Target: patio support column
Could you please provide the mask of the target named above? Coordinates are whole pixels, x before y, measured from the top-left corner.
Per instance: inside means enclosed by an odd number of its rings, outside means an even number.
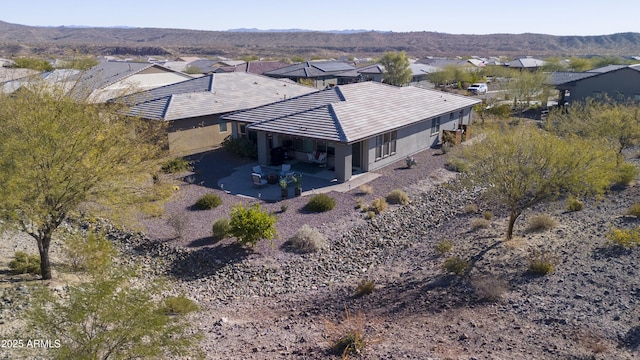
[[[257,139],[258,159],[258,163],[262,165],[269,165],[269,151],[268,147],[267,136],[265,132],[257,132]]]
[[[340,143],[335,145],[335,161],[334,165],[336,178],[339,183],[342,183],[347,181],[351,178],[352,174],[352,149],[351,145]]]

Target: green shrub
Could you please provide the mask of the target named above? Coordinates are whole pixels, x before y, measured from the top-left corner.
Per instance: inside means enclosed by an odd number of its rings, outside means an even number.
[[[453,249],[453,243],[451,240],[445,239],[446,240],[442,240],[435,245],[434,247],[436,251],[439,255],[443,255],[449,252]]]
[[[447,163],[446,166],[451,170],[457,172],[463,173],[469,171],[470,168],[467,162],[459,158],[450,158]]]
[[[317,213],[324,212],[332,210],[335,206],[335,199],[326,194],[322,193],[323,194],[317,194],[312,196],[309,200],[305,207],[306,210]]]
[[[304,253],[308,253],[315,252],[324,248],[326,248],[326,244],[327,240],[325,236],[316,229],[304,224],[296,233],[294,236],[289,239],[288,244],[293,250]]]
[[[373,219],[375,216],[377,214],[373,211],[367,211],[366,217],[369,219]]]
[[[484,229],[489,227],[491,223],[489,222],[491,221],[484,219],[486,218],[476,218],[478,219],[473,219],[471,222],[471,227],[472,231],[476,231],[480,229]]]
[[[444,270],[448,273],[453,273],[457,275],[462,275],[470,266],[469,262],[457,256],[446,259],[442,266]]]
[[[374,199],[369,207],[369,211],[373,211],[375,214],[379,214],[383,212],[387,208],[388,204],[384,198],[377,198],[375,199]]]
[[[189,171],[192,170],[192,166],[191,162],[181,157],[177,157],[169,160],[162,165],[161,170],[165,173],[177,173],[185,171]]]
[[[363,279],[357,286],[355,290],[355,296],[360,297],[371,294],[375,289],[375,282],[372,280],[367,280]]]
[[[210,193],[204,195],[195,202],[194,208],[198,210],[208,210],[213,209],[217,207],[222,204],[222,199],[216,194]]]
[[[181,295],[181,296],[168,297],[164,301],[164,305],[163,310],[165,314],[172,315],[184,315],[193,312],[197,311],[201,308],[195,302]]]
[[[640,227],[633,229],[622,229],[612,228],[607,235],[607,239],[608,238],[612,244],[626,248],[630,248],[638,246],[640,243]]]
[[[257,158],[258,155],[257,146],[254,142],[249,139],[245,138],[233,138],[230,134],[222,143],[222,147],[227,151],[231,153],[242,157],[251,158]]]
[[[87,270],[99,272],[111,264],[111,260],[117,255],[117,251],[109,240],[101,233],[89,232],[85,234],[78,233],[69,234],[65,236],[65,241],[64,251],[68,258],[69,265],[73,271]]]
[[[546,275],[551,273],[554,269],[554,264],[555,262],[548,253],[544,252],[536,251],[532,251],[529,257],[529,261],[528,272],[534,275]]]
[[[583,210],[584,206],[584,205],[580,200],[573,196],[571,196],[567,199],[566,204],[566,209],[574,212]]]
[[[486,113],[493,115],[501,119],[506,119],[510,117],[512,112],[511,105],[507,104],[499,104],[501,105],[496,105],[488,108],[486,109]]]
[[[216,220],[212,226],[212,237],[214,241],[218,241],[222,240],[226,238],[230,235],[231,230],[230,221],[228,218],[223,218]]]
[[[625,214],[628,215],[634,216],[638,218],[640,218],[640,203],[635,203],[627,210]]]
[[[639,173],[638,168],[634,164],[628,163],[622,163],[616,170],[614,177],[614,185],[623,186],[627,185],[636,179]]]
[[[276,235],[276,229],[275,225],[277,220],[274,216],[262,210],[259,204],[256,204],[251,207],[247,208],[241,204],[237,204],[232,209],[230,223],[230,231],[231,235],[235,236],[242,245],[248,245],[255,246],[260,239],[272,240]]]
[[[536,232],[545,231],[553,228],[557,226],[557,221],[552,217],[546,214],[536,214],[531,217],[528,222],[527,230],[530,232]]]
[[[398,189],[393,189],[386,197],[386,199],[387,203],[392,204],[398,204],[405,205],[410,203],[409,198],[407,194],[403,191]]]
[[[493,215],[492,211],[488,210],[487,210],[483,212],[483,218],[486,220],[491,221],[493,219]]]
[[[18,274],[32,274],[39,275],[41,274],[40,263],[40,259],[39,255],[34,254],[30,255],[25,252],[17,251],[14,255],[14,260],[9,261],[9,267],[13,273]]]

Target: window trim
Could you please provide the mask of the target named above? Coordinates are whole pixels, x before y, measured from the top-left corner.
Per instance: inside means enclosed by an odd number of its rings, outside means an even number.
[[[377,135],[375,136],[376,142],[375,159],[376,161],[395,155],[397,150],[397,130],[392,131]]]
[[[431,134],[432,136],[440,133],[440,117],[436,117],[431,120]]]

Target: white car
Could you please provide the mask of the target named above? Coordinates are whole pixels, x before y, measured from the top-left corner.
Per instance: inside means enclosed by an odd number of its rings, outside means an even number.
[[[474,94],[486,94],[488,90],[487,84],[485,83],[475,83],[473,84],[467,88],[467,91]]]

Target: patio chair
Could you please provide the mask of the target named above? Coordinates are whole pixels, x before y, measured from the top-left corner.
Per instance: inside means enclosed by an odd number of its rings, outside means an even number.
[[[282,164],[281,170],[280,172],[280,176],[286,177],[287,176],[291,176],[295,173],[292,171],[291,170],[291,164]]]
[[[252,173],[252,176],[251,174],[253,185],[256,187],[261,187],[268,184],[267,180],[263,178],[261,174],[257,173]]]
[[[257,165],[252,167],[252,172],[258,174],[262,176],[260,177],[266,177],[266,173],[262,170],[260,165]]]

